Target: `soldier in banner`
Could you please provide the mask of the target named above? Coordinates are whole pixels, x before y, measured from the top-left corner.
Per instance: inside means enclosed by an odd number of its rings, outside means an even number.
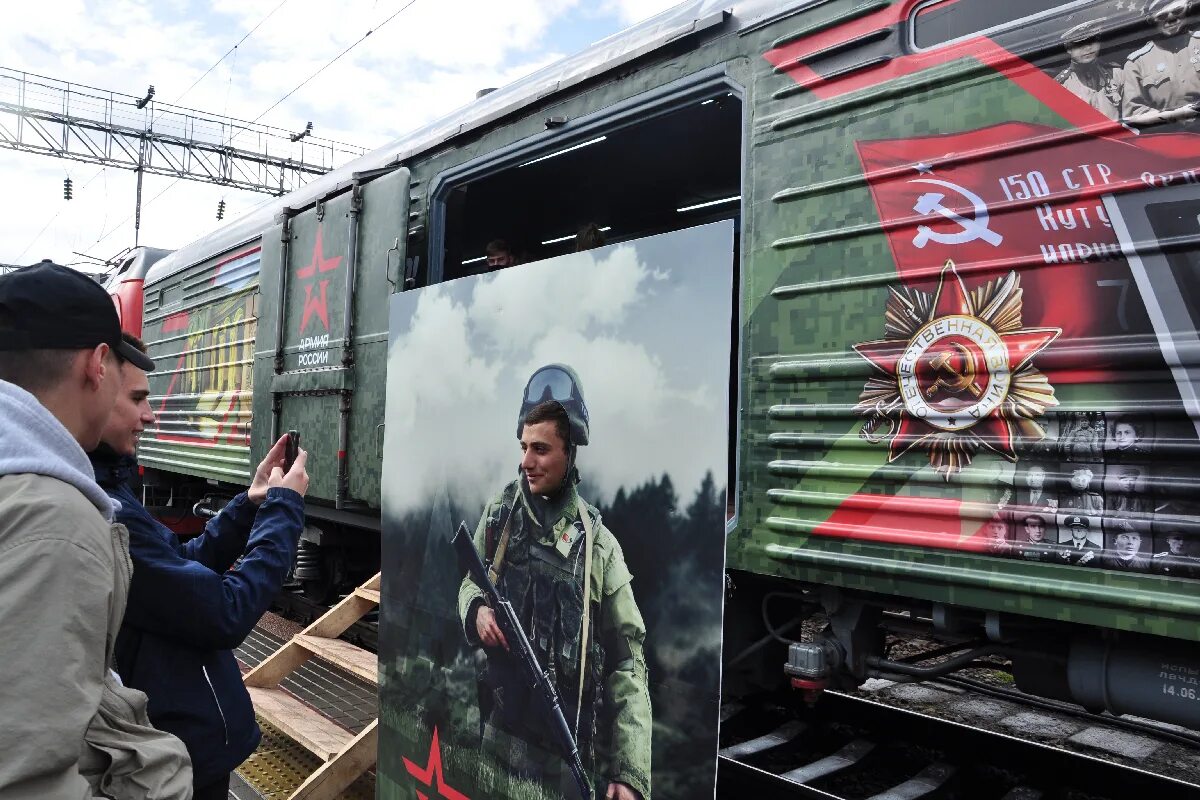
[[[1017,503],[1031,510],[1057,511],[1059,503],[1057,495],[1052,486],[1047,486],[1048,478],[1046,468],[1041,464],[1033,463],[1026,468],[1020,481],[1023,485],[1018,493]]]
[[[603,524],[597,510],[577,495],[576,450],[589,442],[589,419],[578,377],[568,366],[550,365],[536,371],[527,384],[517,424],[521,448],[520,477],[507,485],[487,504],[474,535],[475,546],[499,590],[517,610],[541,667],[550,673],[581,756],[600,797],[622,800],[650,799],[652,718],[643,645],[646,631],[620,544]],[[490,689],[490,708],[482,709],[485,748],[517,775],[539,783],[554,796],[574,797],[573,779],[554,747],[545,721],[538,715],[528,688],[504,652],[509,646],[478,586],[467,576],[459,587],[459,614],[468,643],[483,647],[488,656],[483,684]]]
[[[1009,524],[1006,518],[998,514],[987,523],[986,536],[987,534],[986,546],[987,554],[1000,557],[1007,557],[1013,555],[1013,546],[1009,536]]]
[[[1101,47],[1100,34],[1103,20],[1089,20],[1074,26],[1066,31],[1060,39],[1071,59],[1070,65],[1056,76],[1056,80],[1066,89],[1112,120],[1118,120],[1121,116],[1123,75],[1118,65],[1102,62],[1099,58]]]
[[[1113,471],[1111,489],[1106,495],[1108,511],[1123,514],[1144,514],[1152,511],[1152,501],[1142,490],[1143,469],[1137,466],[1123,465],[1109,468]]]
[[[1167,549],[1151,556],[1151,570],[1158,573],[1175,577],[1192,578],[1200,578],[1200,558],[1194,554],[1194,541],[1190,543],[1183,529],[1175,525],[1166,528],[1162,537]]]
[[[1142,552],[1142,533],[1127,519],[1118,519],[1113,521],[1113,529],[1115,533],[1112,537],[1111,545],[1102,560],[1102,566],[1111,569],[1126,571],[1146,571],[1151,564]]]
[[[1060,494],[1060,506],[1065,510],[1082,512],[1090,514],[1102,514],[1104,510],[1104,501],[1102,495],[1092,489],[1092,483],[1095,473],[1091,467],[1083,466],[1074,469],[1069,480],[1069,488]]]
[[[1022,519],[1023,531],[1023,540],[1019,542],[1016,548],[1016,556],[1027,560],[1043,562],[1054,562],[1058,559],[1057,548],[1052,546],[1045,540],[1046,528],[1046,522],[1041,514],[1028,514]]]
[[[1103,461],[1103,446],[1105,431],[1104,412],[1076,412],[1067,416],[1065,423],[1066,427],[1060,438],[1060,444],[1064,460],[1075,462],[1088,462],[1097,463]]]
[[[1066,518],[1064,523],[1071,536],[1059,553],[1060,557],[1064,562],[1078,566],[1097,565],[1103,549],[1101,545],[1092,541],[1090,537],[1090,523],[1088,517],[1080,515],[1071,515]]]
[[[1149,449],[1145,443],[1144,434],[1145,422],[1138,422],[1128,416],[1121,416],[1111,423],[1109,438],[1106,442],[1107,457],[1111,461],[1126,461],[1145,456]]]
[[[1141,127],[1170,123],[1193,124],[1200,111],[1200,33],[1188,29],[1187,20],[1191,0],[1149,0],[1144,13],[1154,26],[1154,32],[1150,41],[1130,54],[1124,67],[1123,102],[1122,116],[1127,123]]]

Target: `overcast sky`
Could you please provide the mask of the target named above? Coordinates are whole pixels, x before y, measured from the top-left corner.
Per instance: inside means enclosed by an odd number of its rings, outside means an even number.
[[[155,100],[251,121],[327,62],[410,0],[104,0],[42,0],[6,6],[6,24],[0,27],[0,67],[132,95],[141,95],[149,84],[156,86]],[[374,149],[469,102],[479,88],[501,86],[673,5],[677,0],[416,0],[406,9],[295,94],[262,117],[263,123],[298,132],[312,120],[314,135]],[[0,148],[0,169],[5,178],[0,226],[0,264],[28,264],[46,257],[64,263],[81,261],[75,250],[105,259],[132,244],[135,183],[133,172]],[[226,222],[266,199],[266,195],[152,175],[145,177],[140,244],[175,249],[214,229],[217,202],[227,201]],[[188,88],[257,24],[257,30],[194,87]],[[63,178],[73,178],[74,200],[63,199]]]
[[[725,485],[729,327],[733,225],[726,221],[614,245],[392,295],[384,474],[403,477],[385,481],[383,492],[387,513],[398,514],[427,507],[442,486],[461,507],[475,507],[513,478],[520,458],[516,422],[526,381],[538,367],[552,363],[567,363],[578,371],[590,417],[591,443],[580,451],[579,468],[591,488],[601,494],[588,500],[609,502],[618,488],[632,489],[665,473],[671,477],[683,507],[690,503],[706,472],[711,471],[719,489]]]

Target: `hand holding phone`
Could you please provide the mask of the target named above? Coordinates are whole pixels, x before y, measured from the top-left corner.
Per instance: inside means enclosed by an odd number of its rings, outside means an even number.
[[[283,470],[285,474],[290,471],[299,453],[300,435],[298,431],[294,430],[290,430],[286,433],[287,441],[286,439],[285,460]]]

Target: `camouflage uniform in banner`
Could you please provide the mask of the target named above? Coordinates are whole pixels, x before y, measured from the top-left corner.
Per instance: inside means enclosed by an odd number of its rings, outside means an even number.
[[[594,530],[589,643],[582,704],[578,705],[585,532],[576,507],[576,491],[571,484],[549,499],[531,497],[523,478],[509,484],[486,506],[473,539],[484,563],[491,561],[510,514],[509,539],[497,583],[499,590],[515,607],[541,666],[549,672],[598,797],[603,797],[609,781],[625,783],[650,800],[651,709],[643,647],[646,629],[632,590],[632,578],[619,543],[602,523],[597,509],[584,503]],[[480,709],[486,716],[485,747],[517,774],[538,782],[555,796],[575,796],[571,775],[546,734],[545,721],[509,659],[490,652],[484,682],[490,691],[491,709]],[[469,643],[480,645],[474,625],[475,607],[484,600],[479,589],[468,576],[459,587],[459,614]]]

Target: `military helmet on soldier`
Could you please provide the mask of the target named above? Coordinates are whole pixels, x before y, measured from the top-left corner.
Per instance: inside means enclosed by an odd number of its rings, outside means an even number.
[[[569,446],[587,446],[589,439],[589,417],[579,377],[571,367],[560,364],[550,364],[540,368],[533,373],[526,385],[516,427],[517,438],[521,436],[526,416],[537,406],[548,401],[555,401],[565,410],[569,421],[570,435]]]

